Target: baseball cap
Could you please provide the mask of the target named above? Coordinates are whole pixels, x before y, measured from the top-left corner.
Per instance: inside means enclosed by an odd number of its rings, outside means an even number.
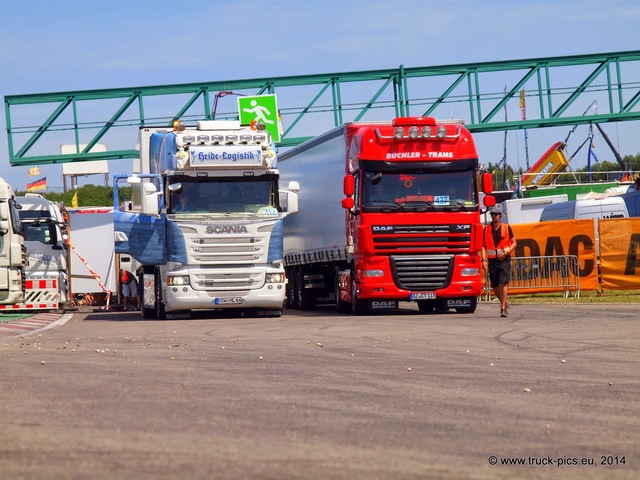
[[[497,214],[498,215],[502,215],[502,210],[500,207],[496,206],[489,208],[489,214],[493,215]]]

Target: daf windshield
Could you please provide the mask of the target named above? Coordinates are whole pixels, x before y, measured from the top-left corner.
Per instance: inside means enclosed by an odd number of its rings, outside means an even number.
[[[254,177],[212,178],[174,177],[169,189],[170,197],[169,213],[182,214],[196,213],[217,214],[243,213],[264,214],[274,214],[278,212],[277,178],[264,177]]]
[[[418,173],[370,172],[363,172],[362,181],[362,202],[363,208],[372,211],[379,209],[399,209],[412,210],[428,208],[434,210],[461,210],[478,205],[478,194],[475,187],[475,171]]]

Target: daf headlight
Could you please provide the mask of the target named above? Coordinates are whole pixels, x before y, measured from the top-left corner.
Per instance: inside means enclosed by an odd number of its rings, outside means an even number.
[[[397,139],[402,139],[404,136],[404,131],[403,127],[399,126],[394,129],[394,137]]]
[[[189,276],[187,275],[178,275],[174,276],[168,276],[167,279],[167,285],[170,286],[176,286],[189,285],[190,283]]]
[[[475,276],[479,275],[479,269],[477,268],[463,268],[461,271],[461,276]]]
[[[366,277],[380,277],[384,276],[384,271],[379,269],[374,269],[372,270],[364,270],[363,272],[363,276]]]
[[[285,277],[284,273],[267,273],[265,279],[266,283],[282,283],[285,281]]]
[[[418,137],[419,133],[419,129],[415,126],[411,126],[409,129],[409,136],[411,139],[415,139]]]
[[[439,139],[443,139],[446,135],[446,128],[443,126],[439,126],[436,131],[436,134]]]

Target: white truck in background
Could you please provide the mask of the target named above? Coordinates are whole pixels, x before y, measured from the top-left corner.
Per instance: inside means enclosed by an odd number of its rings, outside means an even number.
[[[27,263],[27,252],[14,191],[9,183],[0,177],[0,310],[13,309],[24,302],[24,294],[25,284],[24,269]]]
[[[536,223],[540,221],[541,215],[546,206],[556,203],[568,202],[568,194],[560,194],[541,197],[526,198],[510,199],[502,202],[503,218],[503,222],[510,224],[517,224]],[[485,224],[492,223],[488,214],[485,214]]]
[[[38,299],[32,298],[35,303],[45,304],[44,308],[55,308],[66,305],[69,301],[68,256],[66,243],[67,237],[67,224],[63,215],[61,206],[54,202],[48,200],[39,194],[28,193],[24,196],[17,196],[16,200],[19,206],[19,214],[23,228],[28,259],[28,264],[25,269],[26,279],[38,282],[41,287]]]

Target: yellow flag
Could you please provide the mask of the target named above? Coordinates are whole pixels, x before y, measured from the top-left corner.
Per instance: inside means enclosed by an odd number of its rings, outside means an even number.
[[[72,199],[71,204],[72,208],[77,208],[78,206],[78,194],[77,190],[76,190]]]

